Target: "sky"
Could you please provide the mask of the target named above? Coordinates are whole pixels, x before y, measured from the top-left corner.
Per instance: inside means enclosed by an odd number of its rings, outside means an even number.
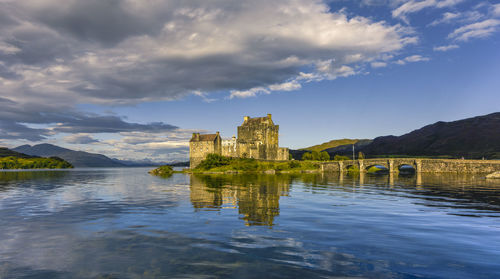
[[[231,137],[247,115],[253,117],[272,114],[274,122],[280,126],[280,146],[300,148],[340,138],[371,138],[388,135],[401,135],[437,121],[451,121],[500,111],[500,1],[462,0],[324,0],[229,1],[131,0],[0,0],[0,145],[11,148],[25,144],[50,143],[76,150],[100,153],[119,159],[166,161],[182,161],[188,158],[188,142],[193,132],[210,133],[220,131],[223,137]]]

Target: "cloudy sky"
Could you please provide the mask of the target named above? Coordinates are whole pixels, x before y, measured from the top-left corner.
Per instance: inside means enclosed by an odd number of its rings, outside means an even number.
[[[454,0],[335,0],[325,1],[303,0],[251,1],[183,0],[0,0],[0,146],[14,147],[23,144],[51,143],[74,149],[100,153],[122,159],[181,160],[187,158],[187,144],[192,132],[220,132],[226,137],[231,137],[244,116],[261,116],[271,113],[281,132],[281,145],[296,148],[308,146],[337,138],[371,138],[383,135],[399,135],[440,120],[448,121],[500,111],[500,1]]]

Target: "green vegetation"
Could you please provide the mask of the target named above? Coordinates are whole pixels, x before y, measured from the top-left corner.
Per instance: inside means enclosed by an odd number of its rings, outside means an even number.
[[[9,149],[8,148],[0,147],[0,158],[3,157],[13,157],[26,158],[30,158],[33,157],[22,153],[16,152]]]
[[[341,161],[350,160],[352,159],[346,156],[339,155],[335,155],[334,157],[334,161]]]
[[[389,171],[385,168],[383,168],[376,166],[371,166],[371,167],[367,169],[367,173],[374,174],[381,172],[385,172]]]
[[[170,177],[174,172],[172,166],[164,165],[165,166],[161,166],[153,170],[149,171],[150,174],[163,177]]]
[[[360,171],[359,167],[356,165],[352,165],[354,166],[350,166],[347,168],[347,172],[348,174],[359,173]]]
[[[214,169],[215,168],[228,165],[231,163],[232,159],[228,157],[223,156],[216,154],[209,154],[205,157],[207,158],[201,162],[197,167],[197,169],[206,170]],[[248,161],[246,160],[241,160],[244,161]]]
[[[316,151],[312,151],[314,152],[307,152],[302,155],[302,160],[307,160],[322,161],[326,161],[330,160],[330,155],[325,151],[320,152]]]
[[[431,159],[456,159],[456,157],[449,155],[437,155],[433,156],[421,155],[413,155],[393,154],[387,154],[385,155],[370,155],[370,158],[412,158]]]
[[[263,172],[267,171],[286,172],[299,172],[304,171],[319,170],[320,166],[318,162],[304,161],[264,161],[248,158],[232,158],[226,157],[216,154],[209,154],[196,168],[188,171],[189,172],[197,173],[210,172],[229,172],[233,171],[242,172]]]
[[[58,157],[42,158],[35,157],[33,158],[22,158],[11,156],[7,156],[9,157],[4,157],[0,158],[0,169],[55,169],[74,168],[71,164]]]
[[[299,149],[302,150],[315,151],[320,152],[327,149],[332,148],[343,145],[353,144],[357,143],[360,139],[340,139],[338,140],[334,140],[317,145],[315,145],[310,147]]]

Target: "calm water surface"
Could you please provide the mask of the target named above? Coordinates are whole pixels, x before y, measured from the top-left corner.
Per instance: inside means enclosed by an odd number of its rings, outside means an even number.
[[[487,181],[480,175],[341,176],[337,174],[191,176],[178,173],[167,179],[149,176],[144,168],[127,169],[87,169],[63,171],[0,172],[0,278],[338,278],[500,278],[500,181]]]

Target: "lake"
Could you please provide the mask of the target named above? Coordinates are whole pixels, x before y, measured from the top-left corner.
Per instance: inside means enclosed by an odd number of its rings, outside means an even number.
[[[267,175],[200,175],[175,174],[168,179],[147,175],[148,168],[117,168],[113,169],[79,169],[60,171],[24,171],[0,172],[0,278],[347,278],[500,278],[500,181],[485,180],[483,175],[360,175],[350,176],[337,174]]]

